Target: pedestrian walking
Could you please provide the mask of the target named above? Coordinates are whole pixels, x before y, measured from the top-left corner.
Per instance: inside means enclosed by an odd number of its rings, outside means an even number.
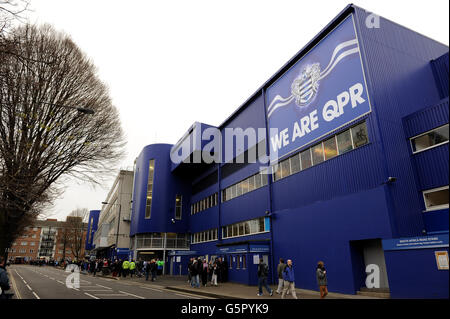
[[[123,266],[122,268],[123,262],[123,261],[121,258],[118,263],[118,267],[117,265],[118,271],[118,276],[119,278],[122,276],[123,270]]]
[[[130,274],[130,278],[132,278],[135,273],[136,265],[136,264],[134,260],[132,260],[129,265]]]
[[[201,276],[202,284],[205,288],[207,286],[208,272],[208,262],[207,264],[206,259],[203,259],[202,266],[202,271]]]
[[[212,265],[211,274],[211,286],[218,286],[217,282],[218,272],[218,268],[217,263],[215,263]]]
[[[198,272],[198,267],[197,263],[198,263],[197,259],[194,259],[192,264],[190,265],[191,267],[191,286],[195,288],[199,288],[199,284],[198,277],[199,279]]]
[[[217,270],[218,282],[223,282],[223,262],[221,257],[220,256],[216,262],[217,266]]]
[[[277,267],[278,281],[278,286],[276,292],[277,294],[281,294],[283,290],[284,286],[283,272],[285,269],[286,265],[283,258],[279,258],[279,263]]]
[[[6,270],[6,264],[4,256],[0,256],[0,300],[3,299],[9,299],[13,296],[12,295],[9,291],[11,287],[10,286],[9,281],[8,274]]]
[[[295,279],[293,266],[292,261],[291,259],[287,260],[287,264],[283,272],[283,284],[284,286],[281,298],[285,299],[284,298],[288,290],[290,291],[294,299],[298,299],[296,295],[295,288]]]
[[[212,280],[212,275],[213,263],[211,259],[208,264],[208,282],[211,282]]]
[[[188,283],[192,284],[190,283],[192,283],[192,278],[191,267],[193,262],[193,258],[190,258],[188,264],[187,263],[188,275]]]
[[[320,293],[320,297],[321,299],[325,298],[328,294],[327,285],[327,277],[326,272],[323,261],[319,261],[317,266],[316,273],[316,277],[319,288]]]
[[[130,264],[128,260],[124,260],[122,264],[122,274],[125,279],[129,271],[129,268]]]
[[[260,258],[260,262],[258,265],[258,274],[257,272],[258,278],[258,285],[259,291],[257,295],[258,296],[262,296],[263,294],[262,287],[263,289],[263,285],[271,297],[273,294],[273,290],[269,287],[267,282],[268,272],[268,266],[264,263],[263,258]]]
[[[155,260],[153,258],[150,264],[151,280],[152,282],[156,281],[157,275],[157,265]]]

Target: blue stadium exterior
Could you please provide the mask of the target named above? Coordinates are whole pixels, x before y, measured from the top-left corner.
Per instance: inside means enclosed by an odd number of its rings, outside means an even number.
[[[274,280],[278,258],[293,259],[297,288],[317,290],[315,271],[318,260],[324,260],[328,275],[329,291],[353,294],[365,287],[366,265],[371,257],[379,261],[388,281],[385,285],[393,298],[448,298],[448,270],[437,269],[435,251],[448,251],[448,208],[426,212],[422,191],[447,186],[449,173],[448,142],[413,155],[410,138],[448,123],[449,112],[448,97],[449,50],[447,46],[383,18],[379,28],[367,28],[366,19],[370,13],[350,4],[297,54],[257,90],[252,96],[218,127],[225,137],[225,128],[267,128],[269,121],[266,110],[269,102],[267,94],[290,69],[351,15],[354,22],[370,110],[313,141],[281,157],[280,161],[361,123],[367,126],[368,143],[362,146],[276,181],[270,175],[266,185],[225,202],[222,198],[224,189],[259,172],[261,163],[231,164],[227,160],[219,164],[172,163],[169,153],[178,151],[183,139],[177,145],[155,144],[145,146],[136,160],[130,237],[153,233],[192,234],[218,228],[217,239],[166,251],[166,272],[186,274],[187,258],[197,256],[221,256],[229,262],[229,281],[253,285],[257,283],[255,258],[265,257],[271,270],[270,280]],[[255,234],[224,239],[221,227],[258,218],[264,219],[264,228]],[[185,135],[195,141],[191,148],[191,158],[201,153],[206,142],[192,135],[205,130],[209,125],[196,122]],[[145,218],[149,165],[151,159],[155,162],[150,218]],[[216,193],[219,203],[192,215],[191,205]],[[396,245],[406,239],[433,241],[420,247]],[[182,196],[182,219],[175,219],[176,194]],[[271,150],[269,139],[263,136],[258,142]],[[247,142],[244,151],[254,147]],[[375,254],[368,253],[373,245]]]

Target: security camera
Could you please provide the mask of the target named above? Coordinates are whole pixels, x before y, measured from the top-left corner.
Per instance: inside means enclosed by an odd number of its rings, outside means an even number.
[[[395,177],[388,177],[388,181],[386,182],[391,183],[392,183],[396,181],[397,178]]]

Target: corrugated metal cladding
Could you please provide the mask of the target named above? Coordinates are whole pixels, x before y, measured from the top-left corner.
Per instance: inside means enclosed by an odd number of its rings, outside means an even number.
[[[317,289],[314,271],[318,260],[324,260],[329,271],[329,289],[336,292],[355,293],[364,283],[366,275],[361,241],[422,235],[425,225],[422,216],[424,205],[421,190],[448,184],[448,143],[413,155],[408,138],[448,122],[449,110],[448,98],[442,99],[442,88],[436,87],[445,82],[442,76],[448,75],[448,53],[446,61],[442,56],[448,52],[448,47],[380,17],[380,28],[367,29],[365,22],[368,12],[350,5],[323,30],[307,47],[322,39],[331,29],[353,12],[372,112],[315,141],[309,147],[364,120],[367,124],[369,143],[225,202],[220,201],[221,190],[258,172],[261,164],[255,163],[233,166],[228,163],[236,154],[215,165],[186,166],[176,174],[170,171],[169,145],[150,145],[145,148],[137,160],[131,233],[162,232],[194,233],[216,228],[220,231],[223,226],[262,217],[270,219],[259,234],[241,236],[209,242],[193,244],[191,248],[198,256],[219,254],[217,247],[237,241],[271,239],[269,252],[272,275],[276,276],[275,271],[278,258],[292,259],[296,268],[297,288]],[[241,107],[219,127],[224,138],[224,128],[266,128],[264,100],[266,86],[276,81],[283,72],[279,71]],[[151,219],[144,219],[148,179],[148,163],[152,157],[156,162]],[[252,254],[247,254],[248,268],[230,268],[230,278],[235,281],[253,283]],[[190,216],[190,205],[216,192],[219,193],[219,204]],[[183,194],[183,219],[172,225],[174,199],[176,194]],[[392,270],[388,268],[389,284],[393,292],[400,285],[407,287],[409,282],[397,282],[391,276]],[[306,52],[302,51],[281,70],[295,63]],[[391,265],[387,259],[388,267],[397,268],[405,266],[401,262]],[[395,182],[387,183],[388,177],[397,177]],[[238,152],[243,152],[253,145],[246,145]],[[437,225],[444,215],[439,215]]]
[[[436,59],[431,62],[436,81],[436,84],[439,90],[439,95],[440,93],[441,98],[448,97],[449,93],[449,52]]]
[[[449,145],[448,143],[429,150],[418,153],[413,155],[413,160],[417,170],[418,184],[419,191],[435,188],[447,185],[449,184]],[[420,191],[420,198],[422,195]]]
[[[449,98],[447,97],[435,105],[430,107],[425,108],[408,116],[404,118],[404,128],[407,139],[408,138],[415,136],[430,130],[437,127],[441,126],[449,122]]]
[[[408,155],[409,151],[402,123],[402,118],[411,113],[438,102],[440,98],[439,92],[436,86],[430,61],[448,52],[448,47],[398,25],[381,17],[379,28],[368,28],[365,22],[369,13],[360,8],[355,8],[356,16],[355,24],[358,32],[360,45],[373,109],[373,116],[377,117],[388,176],[393,176],[398,179],[390,188],[393,200],[393,211],[398,227],[398,236],[411,236],[420,234],[424,226],[421,213],[421,204],[414,187],[410,186],[415,184],[413,167]]]

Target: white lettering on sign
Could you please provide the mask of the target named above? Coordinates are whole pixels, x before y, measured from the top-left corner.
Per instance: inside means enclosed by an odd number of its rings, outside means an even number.
[[[363,92],[363,85],[358,82],[336,96],[336,100],[333,99],[326,102],[322,110],[322,116],[325,121],[329,122],[339,117],[344,114],[346,108],[354,108],[366,101],[362,96]],[[295,140],[309,134],[319,127],[317,110],[314,110],[307,115],[294,122],[292,130],[292,136],[290,139],[289,129],[287,128],[278,133],[274,134],[271,138],[272,151],[276,152],[286,146],[291,142],[295,142]]]
[[[330,100],[324,105],[322,113],[323,117],[325,121],[329,122],[338,117],[344,114],[344,108],[350,101],[353,109],[357,104],[361,104],[365,102],[365,99],[361,97],[363,91],[363,87],[361,83],[357,83],[349,88],[349,92],[345,91],[337,95],[336,101],[334,100]]]

